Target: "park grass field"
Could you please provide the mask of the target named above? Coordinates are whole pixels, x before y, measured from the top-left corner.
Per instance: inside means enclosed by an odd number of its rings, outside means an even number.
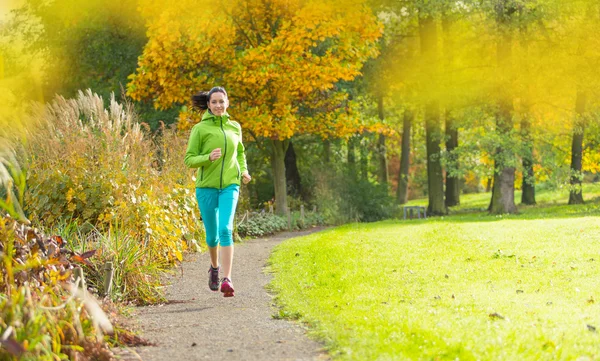
[[[600,185],[587,185],[584,193],[588,200],[585,205],[567,206],[563,193],[539,194],[537,207],[522,207],[520,215],[498,216],[468,212],[488,202],[482,195],[463,196],[461,209],[448,216],[418,220],[393,220],[368,224],[351,224],[285,242],[276,248],[270,260],[274,278],[270,286],[280,306],[278,317],[294,318],[306,323],[314,336],[324,341],[334,359],[348,360],[600,360]]]

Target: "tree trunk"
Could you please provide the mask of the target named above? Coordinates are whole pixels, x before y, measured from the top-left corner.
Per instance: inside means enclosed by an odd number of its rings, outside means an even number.
[[[493,214],[516,213],[518,210],[514,201],[514,183],[515,179],[514,156],[514,151],[505,146],[504,147],[498,146],[494,155],[494,182],[489,210]],[[512,50],[511,46],[512,40],[509,31],[508,21],[513,11],[507,7],[508,0],[502,0],[497,7],[497,16],[500,34],[497,44],[497,57],[498,71],[500,76],[507,76],[510,71],[510,64],[512,60]],[[506,142],[510,139],[513,128],[512,110],[513,112],[512,97],[505,82],[500,82],[498,92],[498,110],[496,116],[496,130],[500,136],[501,142]]]
[[[369,151],[368,147],[363,144],[359,147],[360,149],[360,175],[362,180],[368,180],[369,156]],[[364,139],[364,134],[362,137],[361,135],[361,140]],[[369,140],[370,142],[370,139],[366,139]]]
[[[458,169],[459,165],[457,155],[455,154],[455,150],[458,146],[458,131],[454,123],[454,119],[450,116],[450,112],[446,111],[445,123],[446,139],[446,149],[448,153],[450,163],[452,168]],[[455,176],[450,176],[447,169],[446,176],[446,184],[445,203],[446,207],[456,206],[460,204],[460,179]]]
[[[328,139],[327,139],[323,141],[324,150],[323,148],[323,157],[325,164],[329,164],[331,160],[331,141]]]
[[[525,105],[525,110],[521,122],[521,129],[526,153],[522,155],[523,174],[521,203],[527,205],[536,205],[535,194],[535,182],[533,166],[533,145],[530,132],[531,126],[529,119],[529,107]]]
[[[586,110],[586,94],[578,90],[576,101],[576,118],[574,122],[572,144],[571,167],[571,177],[570,181],[571,187],[568,204],[584,204],[581,185],[582,185],[582,166],[583,144],[584,133],[585,127],[584,114]]]
[[[411,126],[414,116],[411,110],[406,109],[404,113],[401,152],[400,164],[398,180],[397,199],[397,204],[405,204],[408,200],[408,174],[409,170],[410,148]]]
[[[356,157],[355,144],[356,140],[355,137],[350,137],[347,142],[348,151],[347,156],[347,161],[351,175],[355,175],[356,169]]]
[[[302,195],[301,183],[301,179],[300,174],[297,167],[297,163],[296,154],[293,146],[293,142],[290,140],[287,150],[285,154],[285,169],[287,190],[288,194],[297,197]]]
[[[441,149],[440,148],[440,136],[439,121],[440,117],[439,110],[439,103],[434,101],[429,103],[425,108],[427,164],[428,188],[428,195],[429,199],[428,210],[428,214],[435,215],[441,215],[446,214],[446,210],[444,202],[443,173],[440,158]]]
[[[279,215],[284,215],[288,213],[287,204],[286,175],[285,168],[285,156],[289,140],[271,140],[271,163],[275,195],[275,212]]]
[[[494,214],[515,213],[518,211],[514,202],[514,191],[515,171],[515,167],[504,167],[495,175],[492,193],[492,202],[490,208],[490,213]]]
[[[441,215],[446,214],[446,210],[444,202],[443,175],[440,156],[441,154],[440,143],[441,139],[440,120],[440,107],[438,99],[430,99],[425,106],[425,119],[427,162],[428,189],[429,202],[427,212],[432,215]],[[437,30],[434,18],[429,15],[419,18],[419,27],[421,47],[421,52],[426,60],[431,62],[430,68],[434,69],[437,65]],[[435,74],[434,70],[431,74]]]
[[[507,165],[514,156],[512,149],[505,149],[498,147],[495,154],[494,167],[495,171],[492,192],[492,197],[490,207],[490,213],[494,214],[517,213],[518,210],[515,204],[514,197],[515,167]],[[510,98],[501,99],[498,112],[496,116],[497,130],[501,135],[501,137],[508,137],[513,125],[512,116],[512,103]]]
[[[521,203],[527,205],[536,205],[535,194],[535,177],[533,167],[534,163],[533,150],[533,142],[531,134],[531,126],[530,117],[531,105],[528,96],[535,91],[529,81],[525,86],[526,92],[522,96],[523,105],[521,123],[521,129],[522,139],[524,146],[524,154],[522,154],[522,160],[523,174],[521,187],[522,191]],[[524,39],[523,46],[526,55],[521,58],[521,67],[525,72],[529,72],[533,71],[530,64],[529,41]],[[527,28],[525,23],[520,26],[520,34],[527,35]],[[522,7],[519,12],[521,17],[524,9]],[[527,36],[523,37],[527,39]]]
[[[378,173],[378,180],[380,184],[387,184],[388,180],[388,170],[387,157],[386,142],[386,138],[384,134],[379,134],[378,147],[378,158],[379,162]],[[384,110],[383,97],[381,94],[378,98],[378,113],[380,121],[384,122]]]
[[[446,149],[448,156],[449,166],[446,170],[445,207],[452,207],[460,204],[460,179],[456,176],[451,175],[451,169],[459,170],[458,158],[455,150],[458,146],[458,130],[455,123],[455,119],[452,118],[449,104],[453,103],[452,98],[450,98],[446,106],[445,117]],[[445,10],[442,15],[443,44],[444,64],[450,86],[453,88],[455,80],[453,76],[454,72],[454,63],[455,59],[454,50],[455,46],[451,32],[454,20],[454,16]],[[452,91],[448,95],[452,96]]]

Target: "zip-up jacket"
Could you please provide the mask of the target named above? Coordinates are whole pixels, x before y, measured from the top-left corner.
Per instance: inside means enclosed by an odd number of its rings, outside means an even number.
[[[221,189],[233,184],[240,184],[241,176],[247,169],[245,150],[242,141],[242,135],[241,126],[237,122],[230,120],[227,113],[221,116],[216,116],[207,110],[203,115],[201,121],[192,128],[184,161],[189,168],[198,168],[196,182],[196,188],[202,188],[207,187]],[[210,153],[217,148],[221,148],[221,157],[213,161],[208,160]]]

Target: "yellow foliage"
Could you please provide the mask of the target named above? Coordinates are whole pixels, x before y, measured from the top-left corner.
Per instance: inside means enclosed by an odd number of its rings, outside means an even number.
[[[144,245],[144,252],[158,264],[167,264],[182,260],[182,252],[195,240],[197,244],[202,236],[197,225],[198,220],[195,199],[188,189],[193,189],[193,181],[190,173],[181,160],[181,154],[185,151],[186,139],[176,135],[174,130],[163,128],[160,138],[152,139],[143,132],[131,107],[126,107],[111,100],[109,109],[105,109],[103,100],[94,93],[81,93],[77,99],[64,99],[59,97],[45,108],[32,112],[26,148],[31,157],[28,166],[28,187],[25,206],[34,221],[49,226],[75,220],[81,224],[88,222],[102,231],[116,225],[139,243]]]
[[[594,152],[584,152],[583,154],[582,165],[582,171],[587,172],[593,173],[595,174],[600,173],[600,153],[598,152],[592,153]]]
[[[199,2],[183,1],[168,6],[156,1],[141,1],[142,13],[147,17],[149,41],[128,87],[128,92],[134,99],[152,99],[156,107],[165,108],[177,104],[189,104],[191,95],[200,90],[207,90],[216,85],[223,85],[229,90],[234,118],[242,123],[243,127],[257,135],[277,139],[286,139],[303,132],[332,135],[332,130],[341,136],[358,131],[356,123],[334,126],[323,122],[324,117],[301,114],[298,105],[318,108],[309,103],[312,98],[332,92],[335,83],[341,80],[351,80],[358,76],[364,61],[378,55],[376,42],[382,33],[382,26],[362,1],[351,1],[352,6],[344,6],[340,2],[326,1],[290,1],[226,0],[218,7],[212,6],[200,16],[195,16],[203,6]],[[185,109],[179,117],[179,129],[188,129],[199,119],[193,113]],[[337,97],[342,103],[346,97]]]

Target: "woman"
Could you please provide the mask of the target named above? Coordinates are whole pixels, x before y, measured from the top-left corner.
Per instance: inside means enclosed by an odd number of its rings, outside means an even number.
[[[209,249],[211,264],[209,271],[209,288],[214,291],[221,290],[225,297],[234,297],[234,290],[231,278],[234,249],[232,234],[234,215],[238,200],[240,180],[247,184],[252,179],[248,172],[240,125],[230,119],[227,109],[229,105],[226,90],[221,87],[214,87],[208,92],[200,92],[192,97],[193,104],[198,109],[204,111],[201,121],[192,128],[185,157],[185,164],[189,167],[198,169],[196,179],[196,195],[206,232],[206,241]],[[221,256],[222,276],[220,279],[219,247]]]

